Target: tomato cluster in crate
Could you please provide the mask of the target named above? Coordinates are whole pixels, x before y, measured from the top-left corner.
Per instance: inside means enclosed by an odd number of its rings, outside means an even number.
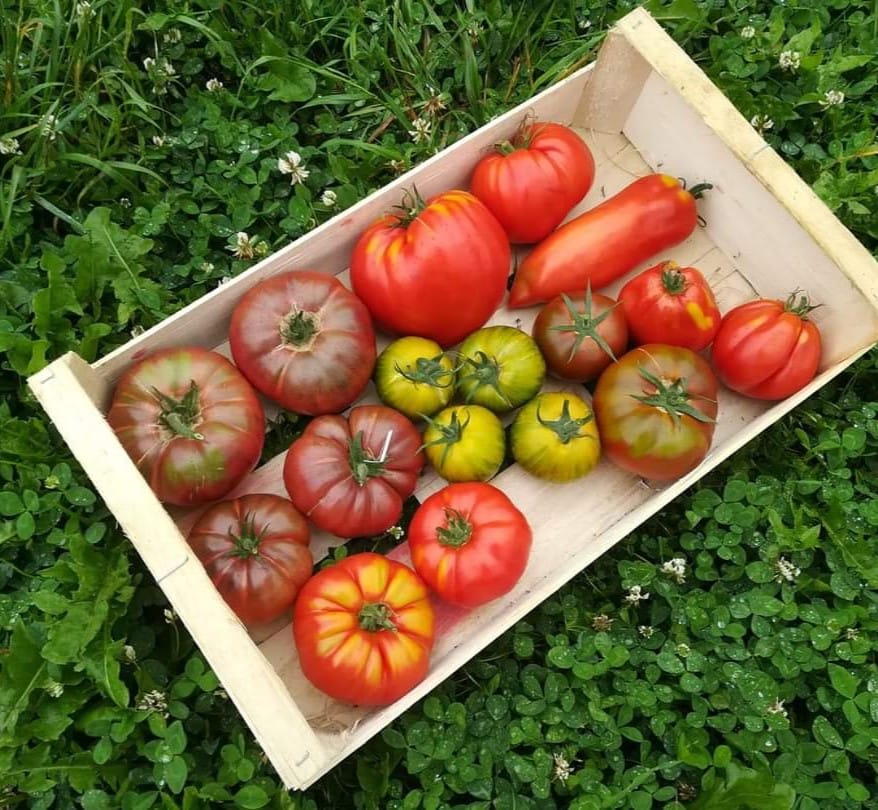
[[[426,677],[436,632],[430,593],[453,605],[474,608],[510,592],[526,570],[533,535],[527,518],[491,480],[509,457],[530,475],[555,483],[587,479],[603,455],[620,468],[650,480],[675,480],[696,468],[711,449],[721,385],[746,396],[780,400],[800,390],[818,371],[822,345],[807,296],[796,291],[785,301],[756,299],[721,314],[705,276],[665,255],[698,227],[697,197],[711,187],[693,187],[665,174],[649,174],[565,223],[597,179],[591,150],[573,130],[560,124],[526,121],[513,139],[476,161],[468,190],[452,189],[425,201],[412,189],[396,212],[383,215],[360,235],[350,260],[351,290],[331,275],[302,267],[261,280],[236,303],[228,331],[232,359],[191,345],[161,350],[132,365],[121,378],[106,418],[159,498],[168,504],[205,507],[186,539],[226,601],[245,624],[264,623],[293,610],[293,638],[304,675],[334,699],[361,705],[385,705],[398,699]],[[357,553],[314,573],[309,525],[343,538],[378,535],[394,527],[428,463],[448,483],[417,506],[407,534],[412,567],[374,552]],[[257,392],[282,408],[312,418],[286,451],[282,475],[288,498],[264,493],[225,498],[255,469],[265,441],[265,414]],[[508,309],[539,307],[530,332],[511,325],[486,325],[504,301]],[[626,281],[614,299],[601,290],[653,259],[658,263]],[[506,296],[513,245],[533,246],[515,270]],[[381,404],[355,404],[372,381]],[[546,390],[549,376],[566,383],[564,391]],[[376,328],[392,341],[378,354]]]

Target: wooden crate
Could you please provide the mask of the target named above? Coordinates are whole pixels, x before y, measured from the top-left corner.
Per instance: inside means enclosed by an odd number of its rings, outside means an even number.
[[[878,340],[878,266],[864,248],[644,10],[636,10],[621,20],[610,33],[595,62],[502,116],[92,365],[69,353],[30,378],[28,382],[187,627],[286,785],[302,789],[312,784],[585,567],[711,469],[843,370]],[[534,545],[525,576],[510,594],[474,611],[438,607],[439,635],[428,678],[387,709],[365,710],[336,704],[307,684],[299,669],[288,620],[249,633],[221,599],[183,538],[194,514],[165,508],[153,494],[103,419],[116,381],[131,363],[157,348],[195,343],[227,353],[227,329],[232,309],[244,293],[262,279],[288,269],[309,267],[344,276],[353,244],[367,224],[399,202],[403,190],[416,185],[423,196],[466,185],[477,158],[495,142],[510,137],[525,115],[572,124],[593,149],[598,166],[595,187],[571,216],[616,192],[637,176],[656,170],[715,186],[698,206],[708,224],[663,257],[697,265],[708,276],[723,311],[755,295],[783,296],[800,287],[825,306],[812,313],[826,340],[820,376],[796,395],[780,403],[759,403],[722,390],[717,430],[711,452],[697,469],[672,484],[657,489],[603,461],[586,479],[563,485],[543,483],[513,466],[493,480],[526,514],[534,527]],[[281,477],[283,453],[255,472],[238,490],[284,492]],[[497,312],[491,322],[530,326],[538,308]],[[444,484],[428,470],[416,493],[421,500]],[[318,559],[341,540],[317,533],[313,546]],[[404,543],[391,556],[407,561]]]

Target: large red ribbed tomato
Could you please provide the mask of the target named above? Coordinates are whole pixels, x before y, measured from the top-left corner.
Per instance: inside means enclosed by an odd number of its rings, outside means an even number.
[[[818,327],[807,317],[812,308],[806,296],[801,296],[797,302],[795,293],[785,300],[761,299],[750,301],[731,310],[724,317],[712,349],[712,362],[721,381],[729,388],[750,397],[768,400],[778,400],[790,396],[811,381],[817,373],[822,353],[822,341]]]
[[[357,297],[332,275],[310,270],[294,270],[268,278],[244,294],[233,311],[229,331],[229,341],[235,363],[252,384],[267,397],[292,412],[311,415],[340,412],[350,405],[362,392],[368,383],[376,360],[375,336],[368,310]]]
[[[292,501],[316,526],[340,537],[368,536],[386,531],[400,518],[404,502],[413,492],[425,460],[419,431],[409,419],[397,411],[382,405],[364,405],[352,408],[347,417],[336,415],[323,415],[312,420],[300,437],[293,441],[286,455],[283,473],[285,485]]]
[[[287,499],[271,494],[249,494],[211,505],[191,529],[187,539],[217,589],[242,622],[248,625],[272,621],[291,608],[301,587],[312,574],[313,560],[309,547],[309,528],[306,520]]]
[[[118,383],[106,418],[125,449],[160,500],[175,505],[195,505],[222,498],[257,464],[263,448],[265,424],[263,409],[255,392],[235,366],[220,354],[198,347],[174,347],[155,352],[128,369]]]
[[[304,585],[295,605],[293,623],[294,639],[303,673],[313,685],[334,699],[358,705],[386,705],[402,697],[422,680],[428,671],[435,631],[434,613],[426,586],[416,573],[403,564],[376,553],[366,552],[352,555],[318,572]]]
[[[484,203],[500,222],[512,243],[525,244],[539,242],[559,225],[575,205],[583,199],[591,187],[595,177],[595,164],[591,151],[575,131],[559,123],[532,122],[521,126],[513,139],[497,144],[495,150],[481,159],[477,164],[471,179],[471,192]]]
[[[510,264],[511,249],[503,228],[481,201],[467,191],[453,190],[438,195],[425,202],[415,195],[408,195],[403,204],[404,213],[384,215],[366,229],[355,245],[351,258],[350,275],[353,290],[365,303],[379,328],[392,335],[412,335],[432,339],[446,349],[483,325],[499,306],[505,293]]]

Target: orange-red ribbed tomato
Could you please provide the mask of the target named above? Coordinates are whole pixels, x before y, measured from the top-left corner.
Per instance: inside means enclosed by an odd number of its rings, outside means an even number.
[[[263,450],[265,430],[264,412],[258,397],[246,379],[230,361],[218,353],[198,347],[173,347],[155,352],[131,366],[122,376],[115,390],[107,418],[120,442],[161,501],[182,506],[202,504],[223,497],[255,467]]]
[[[564,292],[569,293],[581,291],[589,284],[596,292],[656,254],[685,240],[697,226],[696,198],[706,186],[697,186],[687,191],[676,178],[661,174],[651,174],[634,181],[612,197],[565,223],[543,240],[527,255],[518,268],[509,296],[509,307],[525,307],[547,301]]]
[[[814,378],[819,367],[822,353],[822,341],[819,329],[807,316],[812,308],[806,296],[801,296],[797,302],[795,293],[785,300],[757,299],[730,310],[724,317],[712,348],[712,362],[720,379],[728,388],[750,397],[767,400],[783,399],[798,391]]]
[[[435,633],[434,612],[426,585],[416,573],[401,563],[371,551],[352,555],[316,573],[301,590],[294,609],[293,635],[303,673],[313,685],[334,699],[348,703],[367,706],[387,705],[402,697],[423,680],[428,671]]]
[[[259,493],[246,495],[211,505],[190,530],[187,540],[217,589],[242,622],[249,625],[273,621],[291,608],[302,585],[312,574],[313,558],[309,548],[310,535],[307,521],[289,500],[276,495]]]
[[[505,293],[512,249],[502,226],[481,201],[467,191],[453,190],[436,195],[426,202],[414,196],[404,200],[405,215],[386,214],[368,227],[357,241],[351,257],[350,276],[353,290],[367,306],[379,328],[392,335],[411,335],[431,339],[446,348],[458,342],[484,324],[499,306]]]
[[[700,271],[693,267],[681,267],[674,261],[663,261],[632,278],[620,290],[619,299],[623,306],[630,334],[637,344],[656,343],[682,346],[697,352],[707,347],[715,337],[722,318],[709,284]]]
[[[577,203],[583,199],[591,187],[595,176],[595,163],[590,149],[575,131],[560,123],[532,122],[520,127],[513,140],[503,142],[477,163],[471,179],[471,192],[487,206],[500,222],[512,243],[527,244],[540,241],[558,226]]]
[[[488,482],[452,483],[427,498],[416,511],[409,526],[408,543],[414,568],[432,590],[447,602],[466,607],[476,607],[497,598],[511,590],[521,577],[526,567],[532,543],[532,531],[525,516],[501,490]]]

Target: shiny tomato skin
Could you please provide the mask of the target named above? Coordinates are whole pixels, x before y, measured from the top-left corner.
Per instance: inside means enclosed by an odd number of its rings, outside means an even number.
[[[448,405],[455,391],[456,375],[455,363],[450,353],[446,352],[434,341],[414,336],[406,336],[393,341],[379,354],[374,373],[375,390],[383,403],[401,412],[413,420],[432,415]]]
[[[414,569],[432,590],[444,601],[463,607],[478,607],[510,591],[520,579],[526,568],[532,543],[532,530],[525,516],[501,490],[489,483],[475,482],[450,484],[427,498],[415,512],[408,530],[408,544]]]
[[[273,621],[291,608],[301,587],[313,572],[313,559],[309,546],[310,533],[307,521],[288,499],[271,494],[249,494],[212,504],[199,518],[188,534],[187,540],[219,592],[243,623],[251,625]]]
[[[661,174],[651,174],[636,180],[608,199],[565,223],[538,244],[519,265],[509,294],[508,307],[526,307],[548,301],[560,293],[581,291],[590,283],[592,290],[599,290],[619,278],[659,252],[680,243],[693,233],[697,224],[696,199],[676,178]]]
[[[412,335],[431,339],[448,348],[485,323],[499,306],[504,296],[510,267],[511,247],[501,225],[481,201],[466,191],[452,190],[434,196],[422,206],[416,201],[410,201],[410,217],[386,214],[368,227],[355,244],[351,258],[350,275],[353,289],[367,306],[379,328],[393,336]]]
[[[257,464],[263,448],[265,431],[264,411],[257,395],[239,370],[221,354],[198,347],[174,347],[157,351],[129,367],[119,380],[106,419],[160,501],[179,506],[199,505],[221,498],[233,489]]]
[[[563,293],[542,306],[533,324],[532,333],[545,359],[548,370],[555,378],[585,383],[595,380],[608,365],[624,353],[628,346],[629,334],[625,313],[619,302],[608,296],[597,293],[588,294],[578,293],[568,296]],[[610,353],[595,340],[595,335],[603,339]]]
[[[712,442],[718,408],[718,382],[710,366],[701,356],[686,348],[657,344],[648,344],[631,350],[604,371],[598,380],[593,399],[593,406],[605,455],[618,466],[646,479],[660,481],[675,480],[697,467],[708,453]],[[636,399],[656,395],[656,386],[646,379],[641,369],[670,388],[679,390],[682,401],[700,415],[702,420],[681,412],[675,420],[665,408]]]
[[[243,295],[233,311],[228,334],[234,362],[257,390],[286,409],[299,414],[315,415],[341,412],[358,398],[369,382],[376,359],[375,335],[370,316],[364,304],[333,275],[310,270],[293,270],[267,278]]]
[[[586,195],[593,184],[595,173],[595,163],[591,150],[573,129],[559,123],[533,122],[521,127],[511,142],[505,141],[478,162],[472,176],[470,186],[472,193],[484,203],[500,222],[513,245],[535,243],[548,236]]]
[[[423,442],[427,458],[438,474],[449,482],[487,481],[498,472],[504,461],[506,449],[506,439],[503,424],[495,413],[487,408],[477,405],[452,405],[442,410],[428,422],[423,435]]]
[[[819,328],[807,318],[808,302],[797,307],[792,297],[786,301],[767,299],[759,299],[744,303],[726,313],[712,347],[711,358],[721,382],[730,389],[750,397],[767,400],[780,400],[792,395],[812,380],[818,371],[822,354],[822,340]]]
[[[620,291],[619,298],[623,306],[631,335],[637,344],[655,343],[682,346],[697,352],[702,350],[710,344],[718,331],[722,317],[708,282],[700,271],[693,267],[681,267],[673,261],[664,261],[642,272],[627,282]]]
[[[400,413],[383,405],[361,405],[353,408],[346,417],[338,415],[322,415],[311,420],[301,435],[292,442],[285,459],[283,474],[285,485],[293,504],[319,528],[343,538],[374,535],[386,531],[400,518],[404,501],[413,493],[425,460],[419,431],[410,420]]]
[[[319,571],[306,582],[295,604],[292,627],[294,640],[303,674],[313,685],[333,699],[354,705],[371,706],[387,705],[404,696],[426,677],[435,637],[435,616],[426,585],[416,573],[406,566],[377,553],[365,552],[351,555]]]

